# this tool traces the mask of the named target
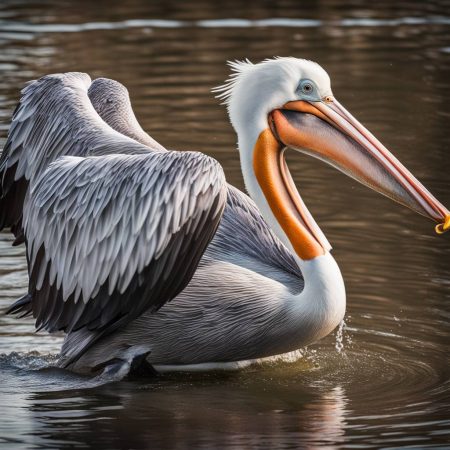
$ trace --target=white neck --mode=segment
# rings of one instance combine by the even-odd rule
[[[321,338],[333,330],[342,319],[345,312],[345,289],[340,270],[331,254],[327,252],[323,255],[310,260],[303,260],[298,256],[283,229],[274,215],[256,178],[253,165],[253,150],[261,130],[255,127],[252,132],[246,132],[253,129],[249,127],[245,131],[241,129],[238,135],[238,145],[240,152],[241,167],[246,188],[250,196],[255,202],[264,218],[273,231],[281,241],[292,253],[303,275],[305,286],[301,293],[291,298],[291,305],[297,316],[304,322],[308,322],[309,330],[313,340]],[[305,334],[309,332],[305,329]]]

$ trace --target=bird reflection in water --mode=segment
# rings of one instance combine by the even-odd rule
[[[331,448],[343,441],[347,400],[344,388],[339,385],[332,387],[317,386],[313,387],[301,386],[284,377],[275,381],[270,372],[265,372],[267,379],[254,380],[256,372],[252,370],[241,374],[212,374],[206,379],[191,375],[176,375],[164,376],[156,382],[151,381],[147,384],[117,383],[103,386],[94,390],[82,390],[36,393],[29,400],[30,421],[36,429],[31,433],[36,436],[45,436],[45,444],[65,449],[77,442],[89,442],[96,448],[143,448],[147,442],[153,448],[214,448],[214,444],[220,441],[222,447],[239,448],[254,446],[261,448],[275,448],[292,445],[313,448],[325,445]],[[224,396],[224,384],[228,386],[228,394]]]

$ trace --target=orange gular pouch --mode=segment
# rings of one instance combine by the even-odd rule
[[[259,136],[255,145],[253,156],[253,166],[256,178],[270,207],[273,214],[280,225],[298,256],[303,260],[309,260],[324,254],[330,247],[314,220],[306,208],[293,182],[284,158],[284,147],[274,136],[270,129],[265,129]]]

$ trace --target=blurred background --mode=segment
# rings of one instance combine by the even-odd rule
[[[0,316],[0,444],[8,448],[66,448],[94,445],[98,448],[414,448],[448,448],[450,436],[449,325],[450,237],[435,235],[430,222],[372,192],[316,160],[294,153],[287,160],[301,195],[332,244],[346,283],[348,298],[347,316],[339,331],[296,356],[295,362],[258,366],[239,373],[165,376],[157,382],[122,383],[89,389],[88,381],[50,369],[62,339],[33,331],[32,321]],[[224,109],[210,91],[229,76],[226,60],[249,58],[253,63],[272,56],[292,56],[316,60],[330,73],[334,95],[388,147],[445,205],[449,206],[450,138],[450,1],[275,0],[254,2],[230,1],[47,1],[2,0],[0,4],[0,149],[4,144],[12,112],[27,81],[48,73],[74,71],[116,79],[128,87],[134,109],[143,128],[166,147],[181,150],[199,150],[217,158],[223,165],[229,182],[243,189],[235,136]],[[23,248],[12,248],[9,234],[0,234],[0,312],[26,291],[27,275]]]

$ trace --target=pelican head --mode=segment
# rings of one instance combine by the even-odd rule
[[[283,151],[288,147],[323,160],[365,185],[437,222],[436,230],[439,234],[450,228],[450,213],[380,142],[337,101],[332,92],[330,78],[323,68],[311,61],[289,57],[266,60],[256,65],[248,61],[230,63],[233,73],[229,80],[216,90],[227,105],[231,122],[238,135],[241,158],[246,185],[252,197],[258,197],[258,190],[263,196],[275,220],[281,227],[291,246],[303,260],[312,259],[326,252],[331,248],[300,198],[287,168]],[[252,183],[252,176],[258,183]]]

